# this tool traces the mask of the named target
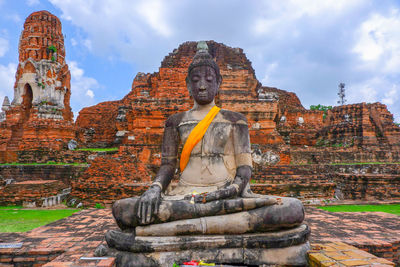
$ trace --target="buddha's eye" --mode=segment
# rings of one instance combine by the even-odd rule
[[[199,77],[197,76],[192,76],[192,79],[190,79],[194,82],[195,82],[199,81]]]
[[[207,76],[206,79],[208,82],[212,82],[213,81],[213,77],[211,76]]]

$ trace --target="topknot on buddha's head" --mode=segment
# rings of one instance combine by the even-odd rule
[[[200,41],[197,45],[197,51],[188,69],[188,75],[189,77],[191,71],[196,67],[201,66],[208,66],[214,69],[217,76],[219,79],[221,76],[219,67],[208,51],[208,47],[206,42],[204,41]]]

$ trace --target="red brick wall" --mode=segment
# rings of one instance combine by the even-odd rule
[[[60,165],[0,165],[0,176],[4,179],[13,179],[18,182],[36,180],[58,180],[69,186],[71,185],[71,180],[72,180],[79,176],[86,170],[88,166],[82,165],[83,166]]]
[[[31,203],[35,202],[36,206],[41,206],[43,202],[42,198],[45,197],[55,196],[60,193],[61,193],[63,189],[68,188],[65,184],[59,181],[55,180],[33,180],[27,181],[13,183],[0,188],[0,205],[4,206],[11,205],[22,205],[24,201]]]

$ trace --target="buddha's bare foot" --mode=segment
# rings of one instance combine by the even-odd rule
[[[101,244],[95,249],[94,254],[94,256],[97,257],[101,257],[106,256],[109,252],[109,247],[103,244]]]
[[[125,233],[120,231],[114,230],[110,230],[105,234],[105,238],[107,243],[109,247],[115,248],[119,250],[129,250],[130,247],[134,244],[135,240],[135,235],[133,232],[129,233]]]

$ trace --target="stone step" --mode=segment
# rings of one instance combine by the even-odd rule
[[[385,174],[373,173],[360,173],[356,174],[350,173],[352,174],[346,173],[339,173],[338,176],[345,178],[347,177],[348,178],[365,177],[371,179],[375,178],[380,179],[400,179],[400,174],[391,174],[383,173]]]
[[[327,175],[264,175],[260,177],[256,177],[252,178],[252,181],[254,181],[258,183],[266,183],[279,184],[298,183],[302,183],[306,182],[311,183],[332,182],[332,177]]]
[[[329,179],[319,180],[300,179],[292,180],[282,179],[280,180],[252,180],[252,182],[254,181],[255,183],[264,184],[304,184],[304,183],[311,184],[331,183],[334,181]]]
[[[251,188],[253,191],[255,193],[267,195],[274,195],[290,197],[295,197],[300,199],[321,198],[333,198],[335,193],[336,183],[320,183],[316,184],[310,183],[303,183],[301,184],[251,184]]]
[[[354,174],[360,173],[379,174],[396,174],[400,175],[400,164],[390,163],[385,164],[354,164],[332,165],[287,165],[265,166],[255,166],[256,173],[262,173],[268,175],[321,175],[337,173],[347,173]]]

